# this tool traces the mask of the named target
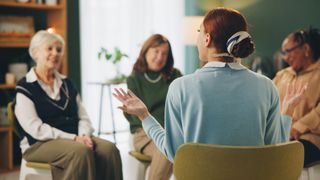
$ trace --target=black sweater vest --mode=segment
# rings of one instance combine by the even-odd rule
[[[44,123],[68,133],[78,134],[78,124],[79,120],[78,113],[78,109],[76,100],[77,92],[70,80],[66,79],[62,79],[63,83],[60,89],[60,100],[58,101],[51,99],[41,87],[37,81],[30,83],[26,82],[26,78],[24,77],[18,82],[16,87],[17,93],[22,93],[33,101],[37,113],[39,117]],[[35,144],[38,140],[23,130],[22,134],[22,138],[26,136],[30,145]]]

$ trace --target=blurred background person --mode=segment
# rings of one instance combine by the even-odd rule
[[[166,96],[170,83],[175,79],[181,76],[181,72],[173,67],[174,63],[173,52],[172,54],[171,46],[167,38],[159,34],[153,34],[144,43],[136,62],[133,67],[132,74],[128,77],[127,82],[128,89],[135,93],[140,99],[144,101],[151,114],[156,118],[158,123],[163,127],[164,125],[164,112]],[[152,157],[148,179],[151,180],[165,180],[169,179],[172,173],[172,164],[156,147],[153,141],[146,134],[142,127],[142,123],[136,116],[125,113],[125,116],[129,122],[130,126],[130,130],[133,135],[133,142],[134,148],[142,153]]]
[[[308,87],[299,105],[292,109],[293,113],[293,118],[292,116],[293,124],[291,130],[291,140],[298,140],[303,143],[305,150],[305,166],[315,161],[320,160],[320,60],[319,62],[320,54],[320,34],[319,29],[310,28],[306,30],[298,30],[288,35],[284,40],[282,46],[282,52],[283,58],[289,65],[289,67],[277,73],[276,77],[273,80],[278,89],[281,102],[283,101],[288,83],[296,81],[302,82],[308,85]]]

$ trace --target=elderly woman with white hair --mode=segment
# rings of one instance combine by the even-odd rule
[[[60,74],[57,70],[60,67],[64,50],[64,40],[60,35],[42,30],[36,33],[32,38],[30,43],[29,52],[32,58],[36,63],[35,67],[31,68],[24,78],[18,81],[16,89],[17,93],[16,98],[15,113],[19,123],[22,128],[22,139],[20,144],[24,159],[28,161],[45,162],[51,165],[53,179],[59,180],[63,179],[68,180],[75,179],[73,180],[113,179],[122,179],[122,166],[119,151],[114,144],[108,141],[92,136],[93,129],[89,118],[81,102],[79,93],[68,78]]]

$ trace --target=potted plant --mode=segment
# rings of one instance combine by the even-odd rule
[[[116,69],[116,74],[115,78],[111,79],[109,82],[118,84],[119,83],[125,82],[127,78],[127,76],[121,73],[120,70],[119,64],[123,59],[128,58],[128,55],[122,52],[119,48],[115,47],[113,52],[110,51],[105,48],[101,47],[100,51],[98,53],[98,58],[99,60],[104,59],[108,61],[110,61],[115,65]]]

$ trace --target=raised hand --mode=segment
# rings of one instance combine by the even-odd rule
[[[119,107],[122,110],[127,113],[132,115],[136,115],[141,121],[145,119],[146,117],[150,115],[146,106],[133,92],[128,89],[128,90],[127,94],[122,88],[119,89],[115,88],[115,92],[111,94],[115,97],[121,102],[122,102],[123,106]]]
[[[302,98],[304,93],[307,88],[307,84],[304,84],[300,82],[293,81],[293,82],[288,84],[285,96],[283,100],[281,108],[281,112],[282,114],[292,116],[294,109],[298,104]]]

